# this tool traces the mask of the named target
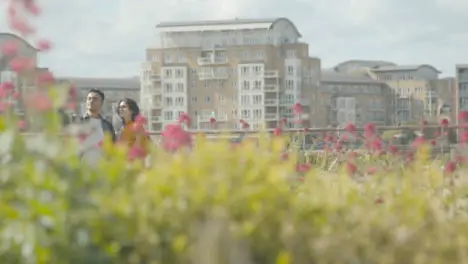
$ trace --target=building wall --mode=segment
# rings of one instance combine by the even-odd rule
[[[468,67],[467,63],[462,65],[457,65],[456,68],[456,94],[457,92],[456,112],[458,113],[459,111],[468,110]]]
[[[390,88],[383,83],[377,82],[362,82],[350,81],[323,80],[320,86],[317,103],[318,107],[313,124],[316,127],[343,127],[348,123],[353,123],[358,126],[362,126],[367,123],[374,123],[380,125],[388,125],[392,123],[393,111],[393,105]]]
[[[291,106],[298,102],[303,103],[305,111],[310,117],[314,110],[311,103],[316,93],[320,74],[320,60],[308,57],[308,44],[297,43],[298,34],[291,24],[279,21],[270,31],[261,30],[214,32],[164,33],[161,37],[165,48],[151,48],[146,51],[146,61],[142,66],[142,100],[150,95],[155,96],[151,103],[145,102],[149,119],[151,120],[150,130],[157,131],[162,129],[164,125],[177,119],[178,113],[174,119],[164,121],[164,112],[184,110],[157,103],[160,95],[164,96],[160,85],[165,83],[165,78],[162,74],[159,80],[151,79],[152,74],[159,73],[164,67],[183,67],[187,70],[186,87],[186,110],[192,118],[191,129],[240,129],[239,120],[243,119],[249,123],[252,129],[271,128],[277,127],[282,116],[290,119],[287,125],[293,127]],[[217,120],[215,128],[209,121],[212,116]]]

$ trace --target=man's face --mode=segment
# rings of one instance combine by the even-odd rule
[[[92,92],[87,95],[86,103],[87,101],[87,109],[92,112],[96,112],[100,110],[102,104],[100,95],[96,93]]]

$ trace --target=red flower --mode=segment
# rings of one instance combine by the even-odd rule
[[[468,130],[464,129],[464,130],[460,132],[459,138],[460,142],[465,143],[467,143],[468,141]]]
[[[4,83],[0,83],[0,92],[4,92],[5,94],[12,91],[13,89],[14,91],[14,84],[11,82],[2,82]]]
[[[216,119],[212,117],[209,119],[209,123],[212,124],[216,123]]]
[[[350,152],[349,152],[347,156],[348,156],[349,159],[353,160],[357,157],[357,153],[354,151]]]
[[[424,120],[423,120],[421,124],[423,126],[427,126],[428,125],[428,121]]]
[[[283,117],[280,122],[282,123],[280,124],[284,124],[283,125],[287,123],[287,119]]]
[[[450,124],[449,123],[448,119],[444,118],[440,120],[440,124],[441,126],[446,127]]]
[[[449,161],[445,164],[444,169],[444,173],[448,174],[448,175],[452,174],[456,169],[456,165],[457,166],[455,162]]]
[[[430,144],[433,146],[437,145],[436,144],[436,142],[433,138],[431,141],[430,139]]]
[[[346,170],[349,175],[354,175],[356,173],[357,169],[356,165],[351,162],[347,162],[346,165]]]
[[[397,147],[393,145],[389,145],[388,148],[388,152],[391,154],[397,154],[399,151]]]

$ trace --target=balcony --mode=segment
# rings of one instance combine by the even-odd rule
[[[151,74],[151,80],[155,82],[161,82],[161,75],[159,74]]]
[[[296,103],[292,100],[280,100],[280,105],[289,105],[287,106],[291,105],[293,105]]]
[[[222,80],[230,78],[227,71],[221,71],[217,70],[219,71],[211,71],[199,72],[198,76],[200,80]]]
[[[157,123],[162,122],[162,120],[161,116],[153,116],[150,118],[151,122],[156,122]]]
[[[279,119],[277,114],[271,113],[265,113],[264,119],[267,121],[274,121]]]
[[[277,106],[278,104],[278,100],[276,99],[265,99],[264,101],[264,105],[267,106]]]
[[[213,65],[221,65],[226,64],[228,63],[228,59],[225,57],[220,57],[211,56],[207,57],[198,57],[197,60],[198,65],[202,66]]]
[[[266,70],[268,71],[264,71],[263,74],[264,78],[279,78],[279,72],[276,70]]]
[[[277,85],[275,84],[265,84],[264,87],[264,91],[269,92],[278,92],[279,90]]]

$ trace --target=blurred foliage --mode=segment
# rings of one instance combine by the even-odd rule
[[[5,263],[157,263],[171,264],[194,263],[200,264],[241,263],[263,264],[276,263],[464,263],[468,261],[467,240],[468,223],[463,199],[468,193],[468,188],[462,181],[462,172],[449,177],[443,175],[441,168],[442,161],[429,161],[424,151],[417,152],[417,161],[407,167],[396,159],[366,155],[358,156],[355,161],[359,168],[357,174],[350,176],[340,166],[333,174],[315,164],[306,174],[304,182],[298,185],[296,175],[297,151],[291,151],[288,159],[280,158],[289,140],[300,141],[300,136],[290,139],[264,137],[257,141],[245,141],[233,147],[230,142],[209,142],[197,137],[196,149],[170,154],[154,148],[149,168],[140,161],[128,162],[125,148],[111,146],[109,142],[104,143],[105,157],[98,167],[92,168],[80,163],[75,154],[77,143],[71,138],[54,136],[54,129],[31,136],[23,136],[14,128],[0,125],[1,188],[0,195],[0,262]],[[377,172],[371,176],[367,175],[363,163],[378,166]]]

